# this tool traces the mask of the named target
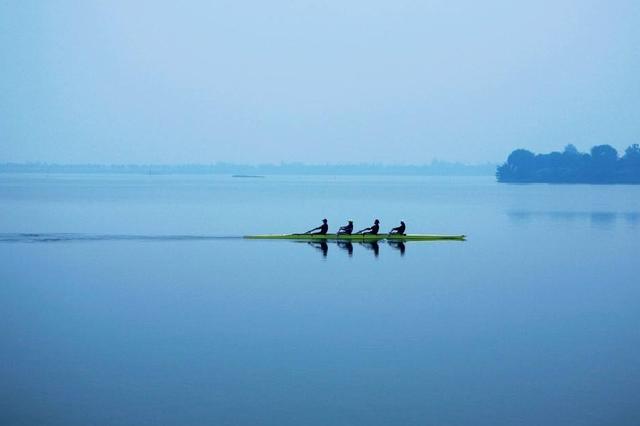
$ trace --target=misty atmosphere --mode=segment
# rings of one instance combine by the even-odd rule
[[[640,424],[640,289],[638,277],[640,215],[640,1],[571,0],[526,2],[413,0],[381,1],[300,0],[76,1],[0,1],[0,426],[264,425],[633,426]]]
[[[64,164],[116,164],[263,163],[356,164],[360,163],[427,164],[434,159],[468,164],[499,163],[514,149],[522,146],[535,152],[552,152],[571,142],[584,152],[594,145],[609,144],[621,152],[640,135],[640,102],[639,7],[636,1],[623,0],[614,2],[542,1],[526,4],[495,1],[480,3],[468,0],[453,2],[404,0],[392,3],[356,0],[347,4],[333,0],[320,2],[192,1],[184,3],[115,0],[108,3],[89,1],[80,3],[63,0],[51,3],[5,2],[0,5],[0,49],[5,59],[0,70],[2,93],[0,100],[0,162],[40,162]]]

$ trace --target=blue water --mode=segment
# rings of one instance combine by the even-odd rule
[[[492,178],[362,177],[270,177],[259,179],[201,176],[0,175],[0,424],[15,425],[401,425],[640,425],[640,288],[639,271],[640,186],[534,185],[497,185]],[[353,251],[329,243],[326,255],[319,246],[285,241],[248,241],[237,237],[247,234],[302,231],[318,225],[325,216],[333,228],[353,218],[358,229],[379,218],[385,230],[404,220],[410,233],[467,234],[467,242],[407,243],[403,254],[398,246],[354,244]]]

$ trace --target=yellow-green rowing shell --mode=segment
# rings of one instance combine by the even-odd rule
[[[466,235],[448,235],[426,234],[375,234],[342,234],[338,235],[334,234],[271,234],[269,235],[252,235],[244,236],[245,239],[262,240],[295,240],[302,241],[306,240],[315,241],[329,240],[360,241],[378,241],[382,240],[397,241],[435,241],[448,240],[465,241]]]

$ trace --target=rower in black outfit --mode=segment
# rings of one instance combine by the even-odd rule
[[[401,225],[392,229],[389,233],[390,235],[393,234],[403,235],[405,234],[406,226],[404,222],[402,221],[401,220]]]
[[[339,235],[344,234],[348,235],[352,234],[353,230],[353,221],[349,220],[347,225],[340,227],[338,232],[337,234]]]
[[[380,223],[378,219],[375,219],[374,223],[371,227],[363,229],[357,232],[357,234],[362,234],[366,235],[368,234],[373,235],[377,235],[380,227],[379,224]]]
[[[323,235],[327,234],[328,230],[328,222],[326,218],[322,220],[323,224],[320,226],[312,229],[306,232],[305,233],[305,234],[318,235]],[[314,231],[319,231],[317,232],[312,232]]]

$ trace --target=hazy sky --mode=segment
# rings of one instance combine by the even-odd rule
[[[569,142],[585,150],[594,144],[609,143],[620,149],[640,140],[640,1],[375,1],[197,1],[185,2],[137,1],[24,1],[0,1],[0,161],[96,162],[101,163],[143,162],[156,163],[233,161],[238,162],[361,162],[422,163],[437,159],[469,162],[502,161],[513,148],[526,147],[539,152],[560,149]]]

